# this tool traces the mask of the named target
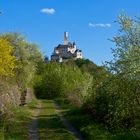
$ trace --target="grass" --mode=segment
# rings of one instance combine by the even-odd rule
[[[49,139],[50,140],[75,140],[75,138],[65,127],[58,116],[57,115],[55,109],[54,102],[51,100],[46,100],[42,101],[43,105],[43,109],[39,117],[39,131],[40,139],[43,140]]]
[[[24,140],[28,139],[28,136],[29,124],[31,121],[32,110],[36,109],[36,105],[40,102],[42,103],[42,108],[40,113],[38,122],[39,122],[38,126],[38,130],[40,138],[42,140],[50,139],[51,140],[75,140],[75,137],[67,130],[58,116],[57,117],[53,100],[39,100],[41,101],[34,100],[34,101],[27,105],[28,106],[21,107],[11,108],[11,112],[14,112],[11,114],[9,114],[9,118],[5,118],[6,121],[3,124],[1,120],[0,127],[0,140]],[[130,132],[121,132],[115,133],[111,132],[102,124],[93,119],[92,117],[88,115],[82,110],[68,103],[66,100],[62,99],[56,99],[57,103],[62,107],[65,118],[76,128],[80,131],[83,136],[86,140],[139,140],[140,136],[136,135],[136,134],[129,131]]]
[[[54,102],[50,100],[35,100],[26,106],[13,108],[12,106],[11,109],[12,114],[11,117],[5,119],[5,123],[0,122],[0,140],[27,140],[29,137],[29,125],[31,121],[32,112],[36,109],[37,105],[39,102],[42,103],[42,108],[40,113],[38,123],[39,121],[38,128],[39,136],[41,140],[51,139],[56,140],[75,140],[75,138],[64,126],[60,119],[57,115],[55,109]]]
[[[67,100],[63,99],[56,99],[57,103],[62,107],[65,118],[76,128],[80,131],[83,136],[87,140],[139,140],[140,138],[140,136],[137,135],[129,131],[130,132],[117,132],[119,133],[110,132],[106,126],[100,123],[95,120],[89,115],[87,114],[82,110],[81,109],[74,106],[70,104]]]
[[[31,114],[30,109],[34,106],[36,105],[36,101],[35,100],[33,101],[29,104],[26,106],[13,108],[13,106],[11,109],[12,115],[7,118],[2,122],[1,121],[0,130],[0,140],[24,140],[28,139],[28,124],[30,123],[31,119]]]

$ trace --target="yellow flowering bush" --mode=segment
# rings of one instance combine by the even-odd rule
[[[7,40],[3,39],[0,38],[0,76],[12,76],[14,75],[14,71],[13,71],[15,67],[16,57],[12,55],[13,49],[9,44],[9,42]]]

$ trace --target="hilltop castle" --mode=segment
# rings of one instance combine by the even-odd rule
[[[77,50],[76,43],[74,42],[72,43],[68,42],[68,32],[65,32],[64,35],[64,44],[60,44],[56,47],[55,47],[52,55],[51,56],[51,60],[54,61],[61,62],[65,62],[72,58],[76,60],[76,59],[80,59],[84,58],[82,56],[82,51],[78,49]]]

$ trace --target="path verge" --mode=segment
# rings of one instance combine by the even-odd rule
[[[54,102],[57,114],[60,118],[66,128],[79,140],[84,140],[84,139],[80,133],[80,132],[75,129],[68,120],[64,117],[61,107],[55,102]]]

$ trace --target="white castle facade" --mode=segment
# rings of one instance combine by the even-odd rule
[[[61,62],[65,62],[72,58],[75,60],[77,59],[81,59],[83,58],[82,53],[82,51],[78,49],[77,50],[76,43],[74,42],[72,43],[68,42],[68,32],[65,32],[64,35],[64,44],[60,44],[56,47],[55,47],[52,55],[51,56],[51,60],[54,61]]]

